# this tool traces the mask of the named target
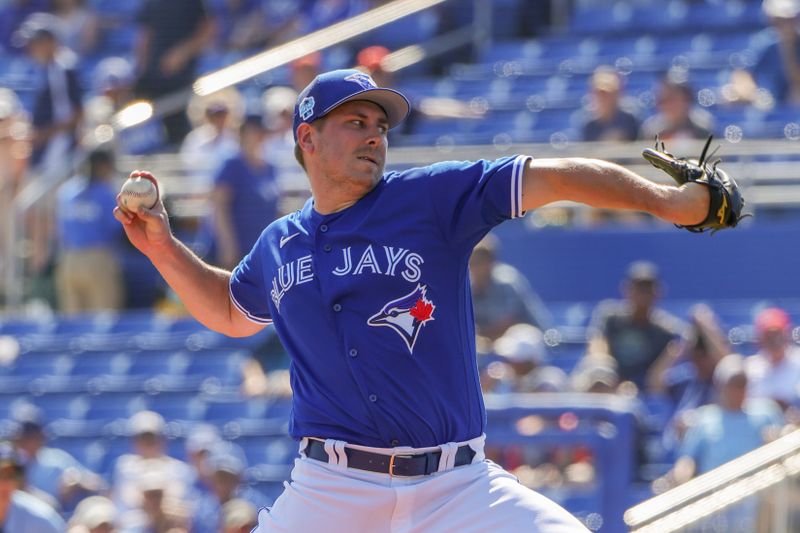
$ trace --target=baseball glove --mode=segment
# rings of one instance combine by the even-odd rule
[[[655,149],[645,149],[642,153],[643,157],[655,167],[667,173],[680,185],[690,182],[700,183],[708,187],[710,194],[709,212],[705,220],[699,224],[688,226],[677,226],[698,233],[712,229],[712,234],[720,229],[731,228],[736,226],[742,218],[750,215],[742,215],[742,209],[746,203],[735,180],[719,167],[720,160],[709,163],[715,151],[707,155],[713,136],[709,136],[698,160],[683,158],[677,158],[665,150],[664,143],[656,139]]]

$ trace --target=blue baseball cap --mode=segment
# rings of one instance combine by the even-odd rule
[[[410,105],[406,97],[396,90],[378,87],[369,75],[359,70],[353,69],[343,69],[327,72],[319,75],[299,94],[294,110],[294,139],[297,140],[297,129],[301,123],[310,123],[324,116],[343,103],[355,100],[364,100],[372,102],[380,106],[386,113],[390,130],[405,119],[410,110]]]

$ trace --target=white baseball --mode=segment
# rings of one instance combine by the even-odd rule
[[[155,184],[151,180],[139,176],[128,178],[123,184],[120,193],[120,202],[125,209],[131,212],[138,212],[140,206],[149,209],[153,208],[156,204],[158,200],[158,190]]]

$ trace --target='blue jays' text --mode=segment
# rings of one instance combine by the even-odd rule
[[[401,247],[381,246],[368,245],[364,250],[360,251],[351,246],[341,249],[341,261],[330,273],[336,276],[361,275],[366,273],[393,276],[400,276],[407,281],[413,283],[419,281],[422,275],[421,266],[425,261],[420,254]],[[273,277],[270,294],[276,308],[279,312],[281,300],[292,287],[313,280],[312,255],[310,254],[284,264],[279,267],[277,276]]]

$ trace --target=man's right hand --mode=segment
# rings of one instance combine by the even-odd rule
[[[172,242],[172,235],[167,214],[161,197],[153,208],[149,209],[142,207],[135,213],[127,210],[122,206],[119,195],[117,195],[117,206],[114,210],[114,217],[122,223],[125,233],[132,244],[146,256],[151,257]],[[150,172],[136,170],[131,173],[131,177],[141,177],[155,181],[154,177]]]

